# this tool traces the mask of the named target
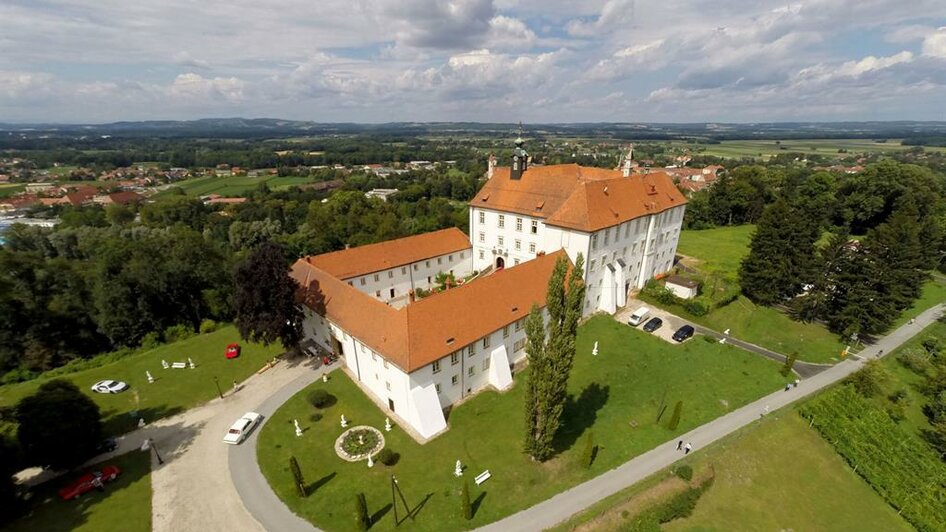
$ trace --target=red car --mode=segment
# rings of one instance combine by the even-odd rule
[[[240,347],[238,343],[232,343],[227,346],[226,351],[226,358],[229,359],[237,358],[240,354]]]
[[[104,489],[104,483],[113,481],[121,474],[121,470],[117,466],[111,465],[107,465],[98,470],[94,470],[81,476],[73,482],[59,490],[59,496],[65,500],[71,500],[94,489]]]

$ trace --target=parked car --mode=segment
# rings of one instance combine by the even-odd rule
[[[83,475],[71,483],[59,490],[60,497],[65,500],[69,500],[77,498],[81,495],[87,493],[93,489],[104,489],[104,484],[115,480],[121,474],[121,470],[117,466],[111,465],[106,465],[100,469],[92,471]]]
[[[113,394],[122,392],[128,389],[129,387],[127,383],[121,381],[109,380],[104,380],[96,383],[90,387],[93,392],[105,394]]]
[[[226,443],[235,445],[241,443],[257,424],[261,421],[262,417],[260,414],[253,412],[247,412],[231,426],[223,440]]]
[[[646,332],[651,333],[659,329],[662,325],[662,318],[654,317],[644,324],[643,329]]]
[[[649,309],[643,306],[635,310],[631,315],[628,320],[628,324],[635,327],[643,322],[649,314]]]
[[[108,438],[103,440],[96,446],[95,450],[96,454],[102,454],[110,452],[116,449],[118,445],[117,439],[113,438]]]
[[[684,325],[677,330],[672,336],[673,340],[678,342],[682,342],[689,338],[693,336],[694,332],[695,332],[693,327],[689,325]]]
[[[227,346],[226,350],[225,355],[227,359],[233,359],[239,357],[240,353],[240,347],[238,343],[232,343]]]

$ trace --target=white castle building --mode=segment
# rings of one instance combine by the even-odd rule
[[[470,203],[470,237],[455,228],[300,259],[293,265],[292,276],[300,285],[306,317],[304,327],[306,339],[340,355],[349,374],[382,408],[423,441],[447,429],[443,410],[488,386],[503,391],[512,385],[512,369],[527,359],[524,321],[534,303],[544,309],[548,278],[558,257],[567,257],[573,264],[580,253],[585,258],[584,275],[587,287],[584,315],[600,311],[612,313],[625,305],[628,292],[643,286],[647,280],[672,268],[686,201],[666,173],[631,175],[628,163],[620,171],[571,165],[531,166],[518,138],[511,166],[498,168],[491,157],[487,182]],[[459,281],[477,271],[478,276],[455,287],[417,299],[418,289],[430,290],[440,272],[452,273]]]

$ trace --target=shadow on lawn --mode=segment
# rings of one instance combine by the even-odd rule
[[[321,478],[312,483],[307,486],[305,492],[307,496],[311,495],[334,478],[338,474],[335,472],[333,472]]]
[[[597,383],[592,383],[583,389],[577,399],[572,394],[568,397],[563,410],[561,428],[555,437],[553,444],[556,454],[571,448],[584,431],[593,426],[597,418],[597,412],[607,403],[610,393],[610,386],[602,386]]]
[[[476,498],[472,503],[471,507],[473,518],[475,516],[482,504],[486,496],[487,492],[483,490]]]

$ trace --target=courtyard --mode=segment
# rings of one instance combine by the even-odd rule
[[[352,529],[356,494],[364,492],[374,529],[392,529],[395,525],[391,479],[394,474],[415,519],[410,528],[422,530],[462,529],[483,525],[527,507],[616,466],[671,438],[780,388],[785,380],[778,373],[779,365],[736,348],[695,338],[681,345],[672,345],[619,323],[609,316],[594,316],[579,328],[576,359],[569,386],[571,396],[563,415],[563,427],[555,439],[556,455],[545,463],[536,463],[521,452],[523,432],[523,384],[529,370],[516,375],[516,385],[504,395],[487,390],[448,412],[449,431],[422,446],[397,427],[384,432],[385,415],[340,371],[326,383],[316,382],[285,403],[261,429],[257,451],[260,466],[275,492],[294,512],[327,531]],[[340,416],[344,414],[350,425],[368,425],[382,430],[386,447],[399,455],[394,465],[375,464],[370,470],[364,461],[349,463],[337,457],[333,444],[341,433]],[[307,497],[299,497],[289,469],[289,458],[297,458],[307,487]],[[466,522],[461,515],[460,491],[464,481],[469,482],[474,518]],[[322,388],[336,398],[330,405],[318,410],[307,401],[308,393]],[[581,463],[589,431],[599,449],[593,463],[587,470]],[[677,401],[683,402],[679,425],[673,430],[666,428]],[[472,478],[488,469],[492,477],[477,487]],[[463,478],[453,476],[457,459],[464,465]],[[407,511],[398,498],[397,516],[403,520]],[[297,438],[292,420],[298,420],[303,434]],[[599,356],[590,354],[597,340]]]

